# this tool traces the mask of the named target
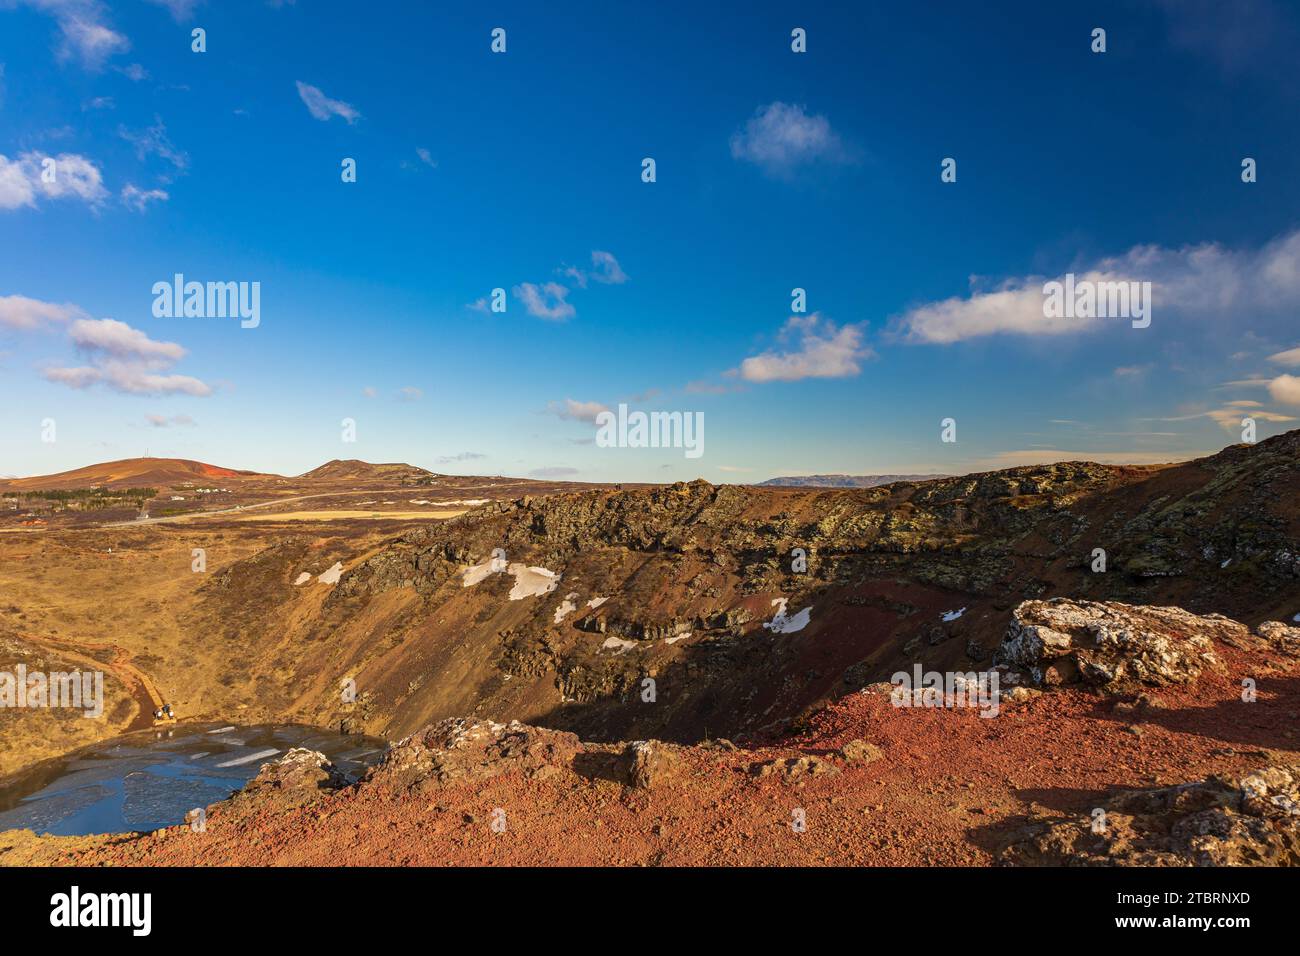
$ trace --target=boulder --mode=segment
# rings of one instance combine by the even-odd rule
[[[1135,606],[1113,602],[1096,602],[1058,598],[1046,601],[1025,601],[1016,608],[1006,634],[994,655],[994,663],[1021,672],[1033,686],[1056,686],[1083,683],[1118,692],[1138,687],[1191,683],[1206,669],[1222,667],[1214,651],[1216,641],[1236,644],[1249,638],[1247,627],[1220,615],[1197,615],[1176,607]]]

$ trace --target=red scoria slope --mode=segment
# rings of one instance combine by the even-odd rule
[[[1110,806],[1121,791],[1244,773],[1265,766],[1300,765],[1299,629],[1277,625],[1231,633],[1222,618],[1201,618],[1220,632],[1196,677],[1120,694],[1078,684],[1005,692],[1000,716],[983,720],[974,709],[894,708],[886,684],[868,687],[816,712],[795,735],[746,751],[721,741],[691,746],[660,744],[584,744],[567,732],[466,720],[445,721],[400,743],[362,783],[333,790],[305,750],[279,765],[269,764],[243,794],[209,809],[206,833],[183,826],[132,837],[37,838],[26,832],[0,834],[0,863],[107,865],[506,865],[529,864],[630,865],[981,865],[1051,861],[1022,848],[1051,823],[1088,820],[1093,807]],[[1231,847],[1237,861],[1300,864],[1300,809],[1281,797],[1273,809],[1283,816],[1269,857],[1239,843]],[[1243,701],[1244,678],[1254,680],[1258,698]],[[1164,862],[1207,862],[1173,853]],[[1108,862],[1134,862],[1118,852]]]

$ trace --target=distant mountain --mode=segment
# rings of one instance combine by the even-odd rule
[[[0,490],[13,491],[39,491],[77,489],[95,486],[111,489],[166,486],[188,482],[199,483],[239,481],[243,479],[275,477],[249,471],[225,468],[193,460],[170,458],[134,458],[96,464],[60,473],[0,481]]]
[[[423,480],[438,477],[435,473],[404,463],[371,463],[356,459],[339,460],[335,459],[301,475],[300,479],[315,481],[325,480],[346,481],[379,481],[405,483],[418,483]]]
[[[869,488],[903,481],[912,482],[924,481],[948,477],[941,474],[854,475],[840,474],[778,477],[759,483],[762,487],[805,487],[828,488]]]

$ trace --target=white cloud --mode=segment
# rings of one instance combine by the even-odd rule
[[[109,319],[77,319],[69,329],[69,339],[87,357],[89,364],[83,366],[46,368],[43,374],[47,380],[82,390],[98,383],[127,394],[185,394],[197,396],[211,395],[212,388],[195,377],[170,373],[170,368],[188,353],[180,344],[153,340],[145,333],[117,320]]]
[[[38,198],[55,199],[76,198],[93,205],[100,203],[108,194],[103,185],[101,172],[94,162],[81,155],[65,153],[56,156],[35,152],[26,152],[13,161],[0,153],[0,209],[16,209],[22,207],[36,207]],[[51,174],[46,174],[47,160],[52,160]]]
[[[1288,374],[1283,374],[1269,382],[1268,389],[1270,396],[1279,403],[1290,405],[1300,405],[1300,377]]]
[[[844,162],[847,156],[839,137],[831,128],[829,121],[823,115],[808,115],[805,107],[777,101],[759,108],[743,128],[732,135],[730,142],[731,155],[736,159],[756,164],[771,174],[786,175],[799,166],[819,161]]]
[[[591,278],[599,283],[608,284],[621,284],[627,281],[628,277],[621,267],[617,260],[610,252],[596,250],[591,253],[593,268]]]
[[[411,386],[407,386],[400,389],[398,393],[398,400],[405,402],[412,402],[420,400],[423,396],[423,390],[417,387]]]
[[[1150,314],[1157,323],[1162,314],[1218,318],[1229,312],[1279,313],[1300,306],[1300,230],[1278,237],[1257,250],[1235,251],[1214,243],[1171,249],[1152,245],[1138,246],[1119,256],[1105,258],[1086,268],[1075,270],[1076,282],[1152,282]],[[1128,323],[1110,318],[1051,318],[1044,316],[1043,275],[1009,278],[990,290],[980,292],[977,279],[971,279],[972,293],[967,297],[955,297],[914,307],[900,317],[898,324],[906,341],[945,344],[993,334],[1061,335]]]
[[[816,313],[806,316],[791,316],[779,333],[782,340],[795,340],[793,349],[785,351],[769,351],[745,359],[736,371],[746,381],[761,383],[776,381],[796,381],[809,378],[837,378],[857,375],[860,371],[860,361],[875,354],[862,344],[862,327],[858,325],[837,326]]]
[[[539,285],[531,283],[522,283],[513,288],[513,293],[523,304],[530,315],[552,321],[564,321],[576,315],[576,310],[566,299],[569,289],[553,281]]]
[[[58,304],[45,302],[17,295],[0,296],[0,326],[16,329],[31,330],[47,324],[64,323],[88,317],[82,309],[70,303]]]
[[[422,163],[431,168],[437,168],[438,163],[427,148],[417,146],[416,151],[417,155]]]
[[[76,346],[83,349],[107,353],[117,358],[133,358],[152,363],[157,362],[169,364],[183,358],[186,352],[179,344],[151,340],[147,334],[124,323],[113,319],[81,319],[74,322],[69,331],[69,337]]]
[[[598,415],[609,410],[607,406],[595,401],[585,402],[577,401],[567,397],[563,402],[549,402],[547,411],[562,419],[585,422],[594,424]]]
[[[106,6],[98,0],[7,0],[0,0],[0,7],[22,4],[54,18],[60,33],[60,41],[57,51],[58,58],[62,61],[76,58],[87,69],[98,70],[110,56],[130,49],[130,44],[126,37],[109,27],[106,20],[107,12]]]
[[[345,102],[329,98],[317,87],[297,81],[296,84],[299,95],[313,117],[322,121],[328,121],[334,116],[342,117],[348,124],[353,124],[362,116],[357,109]]]
[[[628,277],[613,254],[605,251],[593,250],[590,255],[593,267],[590,272],[573,266],[562,266],[557,272],[572,281],[581,289],[587,289],[590,281],[605,284],[621,284],[628,281]]]
[[[107,362],[101,365],[70,368],[53,367],[45,370],[44,375],[47,380],[81,390],[95,384],[103,384],[117,391],[129,394],[149,395],[172,394],[186,394],[198,397],[209,396],[212,391],[211,387],[196,378],[174,374],[163,375],[129,363]]]
[[[1269,361],[1290,367],[1300,366],[1300,347],[1295,348],[1273,354],[1268,357]]]
[[[143,190],[132,184],[126,184],[121,193],[121,202],[127,207],[137,212],[143,213],[150,202],[169,200],[169,195],[165,190],[157,189]]]

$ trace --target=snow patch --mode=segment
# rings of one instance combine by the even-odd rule
[[[576,610],[576,605],[572,601],[579,596],[576,592],[572,592],[566,596],[562,602],[556,609],[554,615],[553,623],[557,624],[561,623],[564,617]]]
[[[620,654],[638,646],[636,641],[626,640],[610,636],[602,643],[602,649],[607,650],[612,649],[616,649]]]
[[[959,619],[966,612],[966,607],[964,606],[954,611],[953,610],[942,612],[941,617],[942,621],[949,622]]]
[[[304,571],[298,575],[294,582],[294,586],[300,586],[311,580],[312,574],[309,572]]]
[[[664,643],[670,645],[674,644],[679,641],[691,637],[691,632],[689,631],[664,639]]]
[[[597,608],[604,604],[609,599],[606,597],[594,597],[587,602],[586,606],[591,609]],[[1300,615],[1297,615],[1297,619],[1300,619]]]
[[[333,585],[338,583],[340,579],[343,569],[342,562],[337,562],[318,577],[318,581],[322,583]]]
[[[509,599],[513,601],[529,597],[542,596],[556,589],[561,578],[560,574],[540,566],[527,566],[521,563],[507,564],[498,556],[478,565],[471,566],[462,570],[462,587],[476,586],[492,574],[508,572],[515,578],[515,582],[509,594]]]
[[[515,583],[510,592],[509,599],[513,601],[546,594],[556,589],[560,579],[560,575],[545,568],[520,564],[511,564],[508,569],[515,578]]]
[[[803,629],[810,623],[811,605],[792,616],[787,616],[787,598],[777,598],[772,601],[772,605],[778,608],[772,621],[764,623],[763,627],[778,633],[793,633]]]

